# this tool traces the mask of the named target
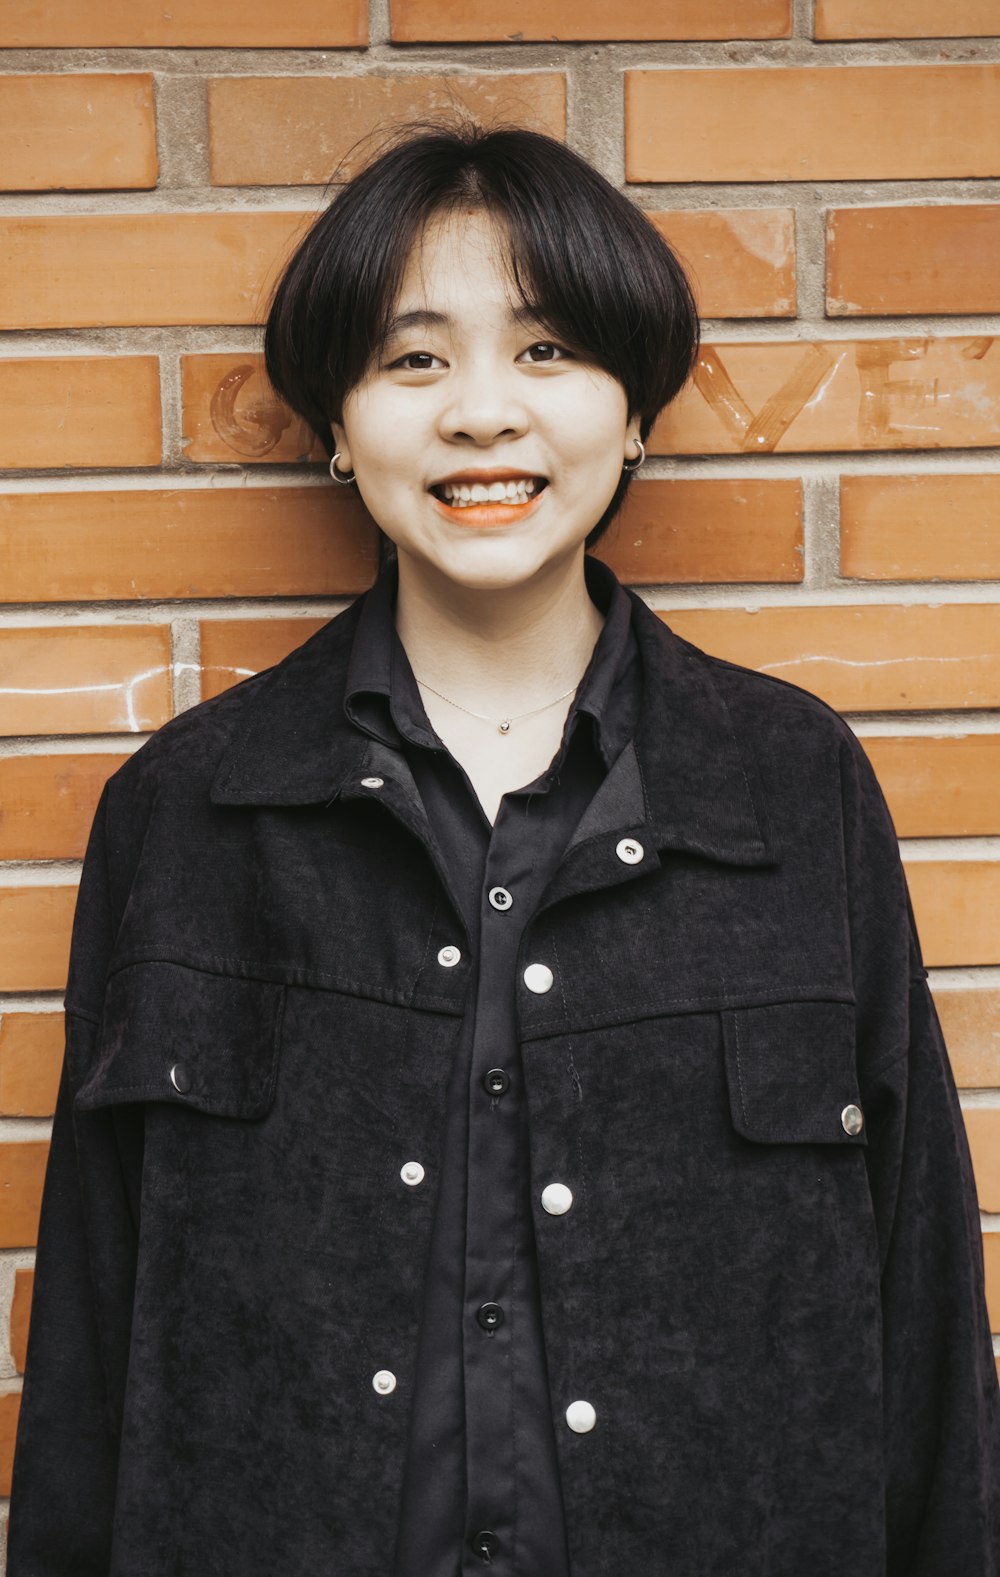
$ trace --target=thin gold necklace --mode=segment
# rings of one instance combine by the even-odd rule
[[[484,715],[463,706],[442,693],[426,682],[418,679],[418,684],[440,698],[445,700],[448,704],[480,720],[489,722],[497,727],[499,733],[505,735],[509,733],[512,722],[548,709],[567,697],[577,689],[578,684],[544,705],[523,713],[499,718]]]

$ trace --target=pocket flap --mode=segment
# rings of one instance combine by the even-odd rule
[[[274,1101],[284,987],[271,982],[210,973],[184,965],[156,961],[125,965],[109,978],[92,1062],[73,1103],[81,1111],[125,1102],[160,1101],[194,1108],[203,1112],[250,1119],[264,1116]]]
[[[753,1141],[773,1143],[837,1143],[845,1145],[867,1145],[867,1137],[857,1081],[855,1011],[853,1004],[830,1001],[801,1001],[723,1010],[721,1014],[727,1079],[732,1120],[737,1132]]]

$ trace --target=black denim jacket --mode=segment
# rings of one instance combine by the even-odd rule
[[[997,1577],[1000,1572],[1000,1400],[986,1310],[977,1200],[961,1110],[926,976],[893,825],[864,751],[840,716],[804,689],[702,653],[631,594],[643,665],[643,704],[635,739],[609,771],[524,932],[516,977],[543,1320],[573,1577]],[[467,963],[442,968],[437,956],[464,928],[445,875],[423,840],[399,756],[354,731],[341,711],[357,601],[280,663],[170,721],[111,777],[101,797],[81,878],[66,999],[67,1044],[45,1184],[11,1501],[9,1577],[383,1577],[391,1562],[447,1076],[460,1023]],[[585,1399],[597,1415],[586,1433],[569,1428],[565,1410]],[[554,1182],[570,1189],[571,1208],[549,1214],[540,1196]],[[426,1182],[407,1187],[399,1172],[416,1156]]]

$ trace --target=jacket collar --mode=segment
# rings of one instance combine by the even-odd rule
[[[647,832],[657,846],[685,850],[732,863],[755,865],[772,864],[778,856],[768,822],[762,781],[750,732],[737,727],[705,653],[676,634],[635,592],[625,589],[633,604],[632,617],[643,665],[643,696],[634,744],[645,795]],[[209,796],[214,804],[278,806],[328,804],[363,775],[371,743],[346,717],[344,705],[354,639],[368,591],[273,667],[245,682],[252,690],[215,773]],[[241,687],[227,693],[234,701]]]

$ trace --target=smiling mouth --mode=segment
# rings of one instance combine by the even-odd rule
[[[451,509],[459,510],[503,506],[516,508],[532,503],[547,486],[547,479],[543,477],[523,478],[488,483],[455,481],[432,485],[430,491],[437,500]]]

